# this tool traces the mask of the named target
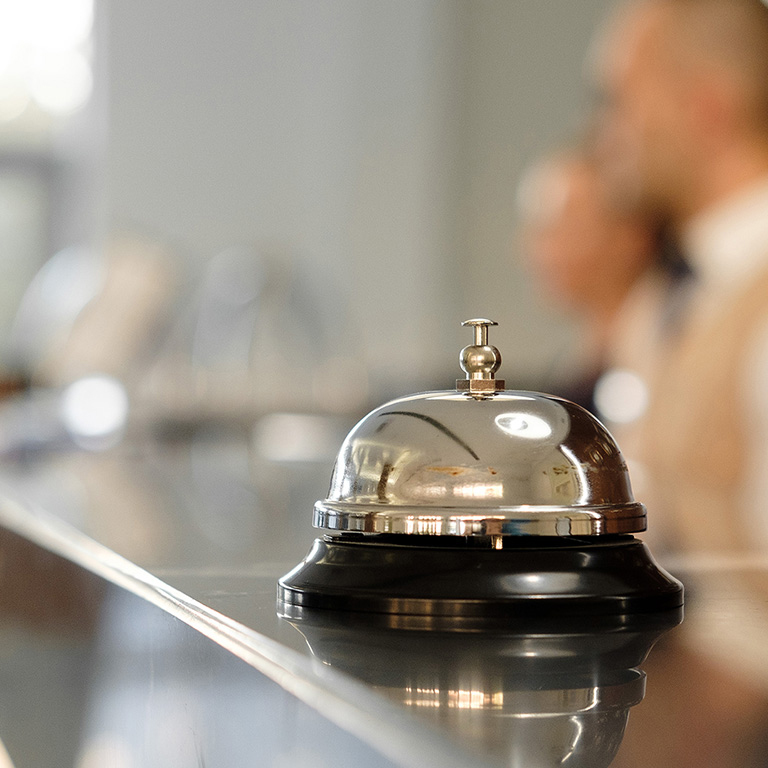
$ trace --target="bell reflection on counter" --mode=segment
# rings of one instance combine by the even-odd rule
[[[339,452],[328,498],[315,504],[314,525],[324,532],[303,562],[278,582],[278,600],[284,606],[409,615],[454,622],[476,618],[551,615],[620,614],[674,609],[682,606],[683,586],[657,566],[645,545],[630,534],[646,530],[646,509],[633,498],[626,464],[609,432],[585,409],[559,398],[530,392],[508,391],[495,375],[502,361],[498,350],[487,343],[490,320],[470,320],[475,343],[462,350],[460,361],[466,375],[454,391],[427,392],[395,400],[371,412],[348,435]]]
[[[627,623],[609,620],[535,622],[523,629],[486,625],[482,632],[444,632],[393,628],[386,619],[292,608],[287,611],[292,625],[303,635],[313,655],[323,663],[351,674],[396,702],[451,732],[465,747],[477,746],[503,764],[528,768],[555,766],[597,768],[610,765],[621,744],[630,709],[645,697],[645,673],[638,669],[659,636],[681,620],[681,609]]]

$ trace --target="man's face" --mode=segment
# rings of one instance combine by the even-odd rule
[[[646,242],[646,228],[640,221],[620,216],[605,203],[598,173],[593,166],[576,158],[560,158],[539,169],[528,185],[522,244],[530,268],[550,298],[567,310],[590,313],[611,302],[613,296],[623,296],[629,285],[650,260],[651,248]]]
[[[539,172],[535,204],[535,216],[531,216],[524,230],[524,251],[532,270],[549,295],[569,309],[579,309],[595,300],[591,286],[604,254],[605,217],[600,206],[597,184],[587,168],[576,160],[554,162]]]
[[[607,180],[615,194],[626,196],[649,210],[663,214],[674,214],[681,194],[689,182],[686,175],[689,164],[690,141],[685,118],[685,90],[681,73],[664,46],[664,29],[669,11],[662,3],[638,2],[616,20],[597,51],[596,78],[601,98],[598,126],[598,145]]]

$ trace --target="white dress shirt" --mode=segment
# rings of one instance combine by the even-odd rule
[[[768,269],[768,179],[764,179],[699,215],[689,223],[683,234],[684,251],[696,277],[688,307],[694,318],[704,319],[715,313],[733,294]],[[734,372],[734,382],[741,382],[741,396],[749,415],[746,452],[748,463],[743,499],[733,501],[740,508],[756,538],[755,544],[768,553],[768,319],[762,327],[755,328],[752,338],[748,341],[750,352],[746,357],[745,370]]]

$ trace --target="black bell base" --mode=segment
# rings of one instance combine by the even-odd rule
[[[453,620],[494,619],[509,620],[554,617],[617,616],[679,609],[683,603],[683,585],[656,564],[644,543],[630,536],[617,536],[598,540],[534,537],[505,538],[503,550],[480,547],[471,540],[459,539],[450,546],[431,537],[418,543],[399,543],[406,537],[342,538],[317,539],[305,560],[278,581],[278,599],[281,614],[290,616],[302,608]]]

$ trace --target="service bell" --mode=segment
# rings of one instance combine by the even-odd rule
[[[355,611],[458,620],[487,617],[634,613],[679,608],[683,601],[683,586],[655,563],[646,545],[632,535],[646,530],[646,509],[633,498],[628,470],[614,439],[599,421],[582,407],[552,395],[505,389],[504,381],[496,378],[502,355],[487,339],[492,320],[476,319],[463,323],[474,331],[474,343],[461,351],[460,362],[466,375],[453,390],[421,393],[394,400],[372,411],[353,428],[340,448],[327,497],[314,505],[314,526],[323,532],[304,561],[279,581],[278,596],[284,614],[300,608]]]

